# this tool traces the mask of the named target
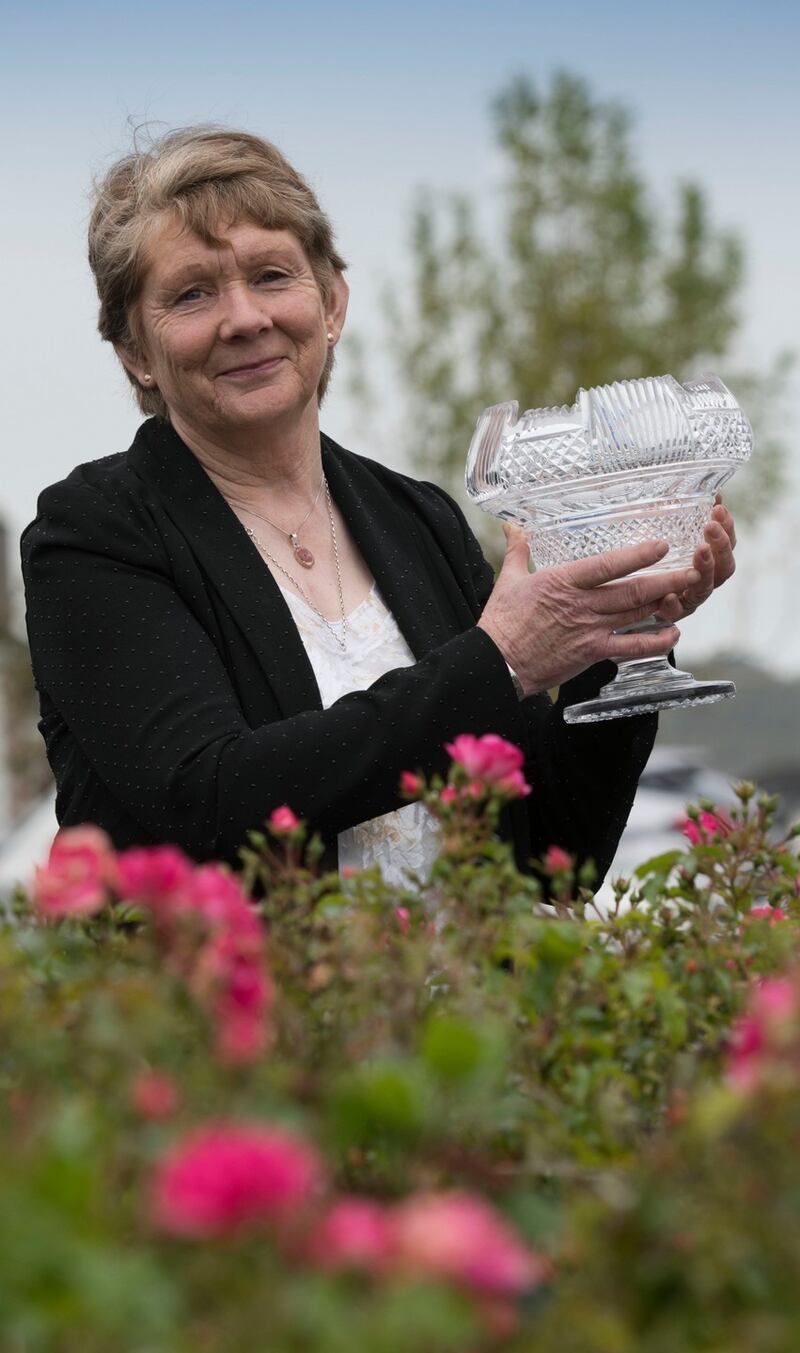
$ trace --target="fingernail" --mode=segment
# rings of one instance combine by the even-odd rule
[[[692,568],[687,575],[687,585],[692,586],[700,581],[700,575],[698,571]]]

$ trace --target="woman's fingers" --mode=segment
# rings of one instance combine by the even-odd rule
[[[667,542],[656,540],[612,550],[572,562],[567,567],[571,581],[579,588],[591,589],[649,567],[665,557],[669,548]]]
[[[735,548],[736,544],[736,533],[734,521],[732,514],[724,505],[720,494],[716,494],[715,504],[712,510],[712,519],[717,521],[722,525],[728,536],[732,547]]]
[[[735,570],[734,550],[736,535],[731,514],[718,502],[713,509],[711,519],[704,530],[705,542],[695,551],[693,562],[698,574],[697,580],[683,589],[677,588],[658,607],[665,619],[675,621],[691,614],[710,597],[713,591],[732,576]]]
[[[675,593],[671,593],[660,602],[658,606],[658,613],[661,618],[668,622],[673,623],[684,618],[688,613],[687,609],[679,596]]]
[[[732,576],[735,569],[734,549],[735,543],[735,530],[731,519],[730,532],[719,518],[714,515],[706,527],[704,533],[707,544],[713,555],[713,570],[714,586],[718,586]]]
[[[699,575],[698,580],[695,584],[688,587],[681,598],[685,606],[694,608],[706,600],[712,593],[716,584],[716,560],[713,548],[708,544],[704,544],[696,550],[693,561]]]
[[[715,558],[712,550],[708,544],[698,547],[694,557],[696,580],[682,589],[676,589],[663,599],[658,608],[661,615],[671,621],[679,620],[693,613],[712,593],[716,585],[715,570]]]
[[[680,636],[679,631],[675,625],[669,625],[660,630],[629,634],[611,633],[608,638],[607,657],[616,662],[640,658],[663,656],[674,647]]]
[[[699,585],[701,575],[695,567],[689,569],[675,570],[669,572],[639,575],[625,581],[597,589],[592,598],[595,611],[599,614],[611,616],[626,611],[649,605],[651,612],[660,608],[661,601],[670,594],[678,593]]]
[[[632,626],[655,617],[665,625],[673,624],[673,617],[665,615],[661,600],[656,608],[653,603],[648,603],[639,607],[617,613],[612,616],[603,616],[604,628],[613,631],[623,631]]]

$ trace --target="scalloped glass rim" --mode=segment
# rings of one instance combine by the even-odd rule
[[[491,512],[491,504],[511,494],[535,496],[549,488],[579,483],[585,479],[628,474],[646,469],[715,460],[731,464],[732,469],[748,459],[752,449],[752,431],[737,401],[721,380],[710,372],[681,386],[672,376],[651,377],[578,391],[574,405],[527,410],[520,416],[517,400],[488,407],[479,417],[467,458],[465,481],[470,499]]]
[[[528,410],[520,416],[517,400],[488,407],[479,418],[467,458],[465,481],[469,498],[489,514],[518,522],[527,533],[536,567],[547,567],[654,538],[668,540],[669,552],[651,570],[688,566],[702,537],[714,494],[752,453],[752,429],[733,395],[717,376],[707,373],[681,385],[672,376],[650,377],[579,391],[574,405]],[[564,711],[568,723],[593,722],[727,698],[735,688],[728,682],[699,683],[688,673],[677,675],[666,659],[620,662],[616,676],[595,699]],[[652,618],[625,632],[654,628]]]

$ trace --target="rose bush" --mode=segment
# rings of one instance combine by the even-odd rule
[[[286,804],[243,849],[241,874],[192,862],[172,847],[117,852],[96,828],[60,833],[28,899],[20,896],[0,932],[0,1327],[12,1353],[344,1353],[447,1353],[708,1350],[791,1349],[799,1330],[800,1174],[795,1158],[800,1122],[800,869],[793,835],[774,837],[771,801],[743,784],[738,811],[724,817],[709,803],[690,809],[686,848],[644,863],[603,914],[594,909],[588,874],[554,841],[534,877],[520,875],[494,828],[507,800],[528,792],[519,751],[493,735],[455,738],[447,783],[407,771],[401,792],[425,802],[440,822],[442,849],[429,878],[391,888],[374,871],[320,874],[321,850]]]

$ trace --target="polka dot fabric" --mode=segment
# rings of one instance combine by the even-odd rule
[[[57,813],[63,826],[91,820],[107,830],[117,845],[173,841],[197,859],[236,859],[237,849],[277,805],[287,803],[322,833],[334,861],[338,833],[399,807],[397,788],[401,770],[445,771],[444,743],[461,732],[496,732],[524,748],[533,795],[508,811],[505,825],[521,864],[553,842],[607,867],[628,814],[635,787],[656,733],[654,716],[571,729],[545,695],[518,702],[501,654],[475,622],[492,586],[492,573],[457,506],[442,491],[355,456],[323,437],[323,461],[333,495],[416,661],[323,708],[319,688],[286,600],[235,516],[196,459],[167,423],[148,419],[127,452],[83,465],[41,494],[38,515],[22,537],[29,642],[41,706],[41,729],[58,786]],[[593,692],[609,675],[604,663],[564,687],[560,704]]]

